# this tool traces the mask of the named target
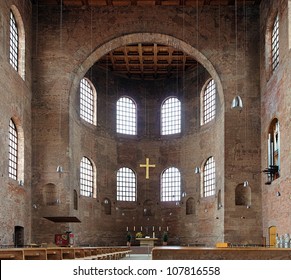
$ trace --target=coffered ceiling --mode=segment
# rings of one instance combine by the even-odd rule
[[[198,64],[196,60],[181,51],[168,46],[152,43],[140,43],[138,44],[128,45],[115,49],[99,60],[96,65],[128,78],[137,79],[151,80],[175,77],[180,76],[187,70],[196,68]]]

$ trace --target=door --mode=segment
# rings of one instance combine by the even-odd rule
[[[276,235],[277,231],[276,230],[276,226],[273,226],[269,227],[269,246],[271,247],[275,247],[276,245]]]
[[[23,247],[24,245],[24,228],[20,226],[15,226],[14,235],[14,243],[15,247]]]

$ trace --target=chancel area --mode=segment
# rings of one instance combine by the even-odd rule
[[[0,245],[3,256],[21,258],[34,253],[20,250],[28,247],[46,260],[48,254],[62,258],[98,256],[97,248],[108,249],[99,253],[112,259],[121,258],[130,251],[145,253],[150,248],[157,259],[185,258],[185,254],[176,248],[187,248],[187,258],[203,258],[203,248],[214,248],[205,255],[207,259],[224,258],[225,248],[217,255],[217,247],[225,247],[232,251],[231,259],[241,250],[256,250],[242,253],[241,258],[290,258],[291,236],[291,91],[290,49],[291,45],[291,2],[287,0],[278,1],[250,0],[122,0],[118,1],[88,0],[5,0],[0,3],[0,88],[1,93],[0,114],[0,156]],[[14,254],[7,252],[9,248],[14,248]],[[109,247],[117,249],[109,254]]]

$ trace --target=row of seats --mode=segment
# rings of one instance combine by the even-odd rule
[[[115,260],[120,259],[124,257],[132,251],[127,247],[50,247],[48,248],[18,248],[4,249],[0,249],[0,260],[64,260],[68,259],[97,260]]]

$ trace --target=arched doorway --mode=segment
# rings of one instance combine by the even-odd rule
[[[24,227],[20,226],[15,226],[14,231],[14,246],[17,247],[23,247],[24,245]]]

